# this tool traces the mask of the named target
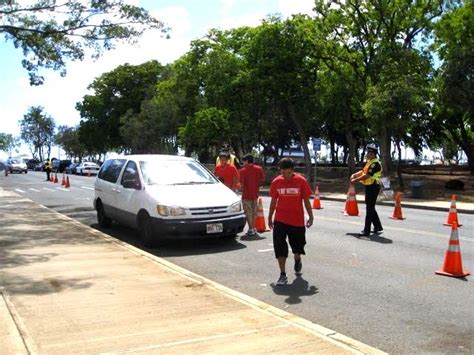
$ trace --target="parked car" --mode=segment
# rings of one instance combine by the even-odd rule
[[[31,170],[35,170],[37,165],[40,163],[37,159],[28,159],[26,163],[27,164],[27,168]]]
[[[96,175],[99,171],[100,167],[96,163],[90,162],[82,162],[75,168],[76,172],[76,174],[83,175]]]
[[[5,167],[8,171],[10,173],[16,172],[21,173],[25,173],[25,175],[28,171],[27,165],[20,159],[10,158],[5,161]]]
[[[59,173],[63,173],[68,166],[72,164],[72,161],[70,160],[60,160],[58,168],[57,172],[58,171]]]
[[[73,163],[71,164],[65,168],[65,172],[68,174],[76,174],[76,167],[80,165],[80,163]]]
[[[208,237],[234,236],[242,231],[246,222],[239,197],[216,178],[202,165],[191,158],[167,155],[132,155],[106,161],[102,166],[95,182],[95,191],[94,206],[97,212],[98,223],[102,227],[110,227],[113,220],[138,229],[145,246],[151,246],[165,239],[188,238],[195,236]]]

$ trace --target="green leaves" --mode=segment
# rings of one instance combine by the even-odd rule
[[[165,35],[169,30],[163,23],[150,15],[147,11],[142,8],[127,4],[121,0],[112,1],[106,0],[92,0],[88,2],[66,1],[67,2],[39,1],[28,5],[24,5],[16,1],[0,3],[0,32],[18,48],[22,49],[25,58],[22,62],[24,68],[28,71],[31,85],[41,85],[45,79],[39,74],[40,68],[59,70],[61,75],[66,75],[66,60],[82,60],[89,52],[92,58],[96,58],[101,55],[103,51],[112,49],[119,39],[133,44],[142,34],[146,29],[158,29]]]

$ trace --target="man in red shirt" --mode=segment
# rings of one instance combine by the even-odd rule
[[[242,204],[247,219],[248,229],[246,236],[251,237],[258,236],[255,227],[255,221],[257,213],[257,198],[258,200],[260,186],[263,185],[265,178],[263,169],[259,166],[254,164],[253,156],[249,154],[243,157],[243,167],[240,171],[240,181],[242,193]]]
[[[305,235],[305,226],[310,227],[313,223],[313,218],[312,207],[309,198],[311,194],[311,189],[306,179],[302,176],[294,173],[294,161],[290,158],[282,158],[279,164],[281,175],[277,176],[271,183],[270,190],[271,202],[268,217],[268,224],[270,229],[273,229],[273,240],[275,255],[278,261],[280,272],[280,276],[276,284],[278,286],[286,285],[288,281],[285,268],[288,251],[287,237],[293,253],[295,262],[294,269],[296,273],[300,273],[302,269],[301,255],[305,255],[304,246],[306,244]],[[305,224],[305,219],[303,207],[303,203],[309,217]]]
[[[238,182],[238,172],[235,166],[228,163],[229,162],[230,154],[226,152],[221,152],[219,155],[220,164],[215,167],[214,171],[214,175],[222,182],[228,187],[233,190],[236,190]]]

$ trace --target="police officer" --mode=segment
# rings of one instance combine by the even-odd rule
[[[376,146],[372,145],[366,146],[367,152],[367,160],[362,170],[359,171],[351,175],[350,181],[353,182],[360,181],[365,187],[365,199],[366,209],[365,228],[358,234],[361,236],[370,236],[370,228],[373,223],[374,227],[373,233],[378,234],[382,232],[383,228],[375,208],[377,197],[381,189],[382,165],[377,156],[378,151]]]
[[[47,177],[46,181],[50,181],[50,173],[52,169],[50,160],[48,159],[45,163],[44,167]]]

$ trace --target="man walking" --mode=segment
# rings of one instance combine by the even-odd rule
[[[255,221],[257,213],[257,201],[259,194],[260,186],[263,185],[265,178],[263,169],[259,166],[254,164],[254,157],[250,154],[243,157],[243,167],[240,171],[240,182],[242,193],[242,204],[247,220],[248,226],[248,230],[246,234],[247,237],[253,237],[258,236],[255,226]]]
[[[301,255],[305,255],[304,247],[306,243],[305,234],[305,226],[310,227],[313,223],[313,216],[312,207],[309,198],[311,194],[311,189],[306,179],[302,176],[294,172],[294,161],[290,158],[283,158],[279,163],[280,175],[273,180],[270,187],[271,202],[268,217],[268,224],[270,229],[273,229],[273,238],[274,250],[278,263],[280,271],[280,275],[276,285],[281,286],[287,284],[288,280],[286,273],[286,261],[288,257],[288,248],[287,239],[294,255],[294,269],[296,273],[300,273],[302,269],[302,264]],[[305,220],[303,204],[309,217],[305,225]]]
[[[219,159],[220,163],[215,167],[214,171],[214,175],[222,182],[228,187],[234,191],[238,188],[237,187],[239,177],[238,172],[235,166],[229,163],[230,155],[228,152],[221,152],[219,155]]]
[[[353,182],[360,181],[365,187],[365,199],[366,209],[365,228],[358,234],[361,236],[370,236],[370,230],[372,223],[374,226],[374,233],[378,234],[382,232],[383,228],[375,207],[377,198],[381,188],[380,183],[382,175],[382,165],[380,161],[377,157],[377,148],[370,144],[367,148],[367,161],[362,170],[359,171],[351,175],[350,181]]]
[[[52,170],[52,167],[51,162],[49,159],[45,162],[44,167],[46,174],[47,178],[46,181],[50,181],[50,174]]]

